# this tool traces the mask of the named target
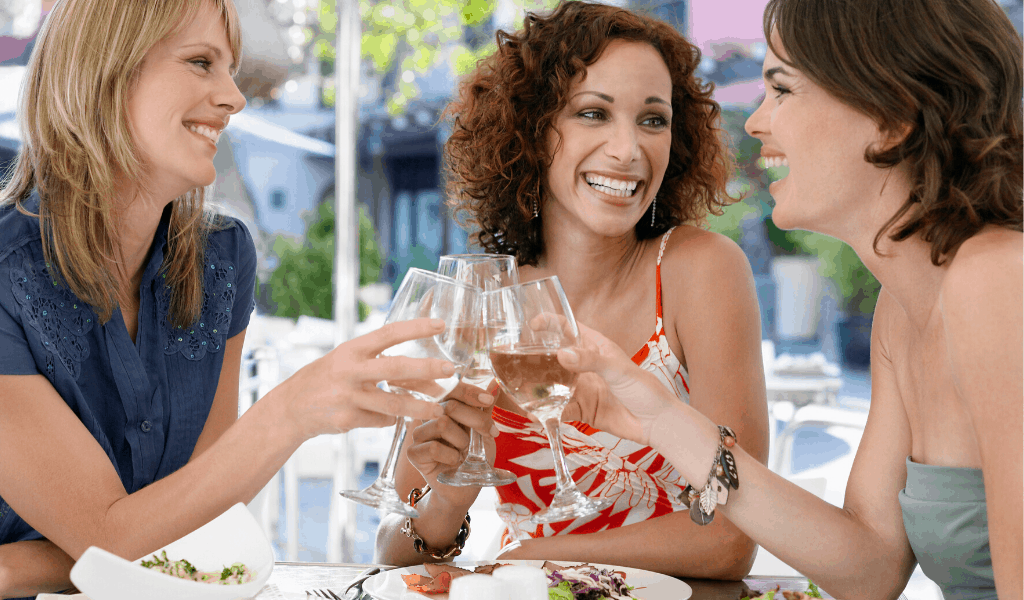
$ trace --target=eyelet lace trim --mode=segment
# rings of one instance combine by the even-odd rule
[[[26,259],[22,268],[12,268],[10,272],[15,297],[24,310],[27,323],[39,333],[44,348],[57,357],[76,381],[79,377],[82,361],[89,357],[90,351],[86,334],[95,326],[96,314],[69,290],[52,278],[44,261],[33,263]],[[54,375],[54,360],[48,353],[46,363],[47,376],[52,382]]]
[[[234,305],[236,269],[231,262],[221,259],[211,247],[207,252],[204,268],[204,297],[200,320],[187,327],[173,327],[167,317],[169,312],[171,287],[163,283],[163,289],[156,294],[160,321],[165,335],[164,353],[168,355],[179,353],[188,360],[198,361],[205,357],[208,352],[219,352],[223,346],[231,324],[231,310]]]

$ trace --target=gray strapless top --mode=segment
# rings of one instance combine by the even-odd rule
[[[899,494],[905,528],[910,543],[923,572],[939,586],[946,600],[980,600],[997,599],[990,552],[985,491],[981,469],[932,466],[913,462],[909,456],[906,461],[907,473],[906,487]]]

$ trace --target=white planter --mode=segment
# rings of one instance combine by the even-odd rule
[[[772,275],[776,288],[776,302],[775,311],[777,336],[782,339],[805,339],[813,337],[817,330],[821,312],[821,303],[823,291],[823,280],[818,271],[818,258],[801,256],[777,257],[772,261]]]

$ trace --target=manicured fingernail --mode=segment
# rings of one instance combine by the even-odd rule
[[[481,393],[478,397],[481,403],[489,405],[495,401],[495,397],[491,395],[486,393]]]
[[[490,435],[493,437],[497,437],[500,433],[499,429],[495,426],[497,425],[492,425],[491,429],[490,430]]]
[[[442,319],[438,319],[434,318],[436,319],[431,319],[430,323],[433,327],[438,328],[443,328],[445,324],[445,323]]]
[[[445,410],[443,406],[439,405],[435,405],[432,411],[433,417],[438,418],[445,414]]]
[[[562,362],[567,365],[577,365],[579,362],[579,357],[578,353],[574,350],[570,349],[561,349],[562,357]]]

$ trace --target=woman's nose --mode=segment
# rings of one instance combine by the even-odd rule
[[[245,106],[247,102],[244,96],[240,91],[233,77],[229,75],[223,76],[214,96],[214,102],[217,106],[225,108],[229,114],[234,114],[242,110]]]
[[[629,163],[640,158],[639,141],[636,129],[630,125],[621,125],[613,128],[611,136],[605,145],[605,151],[607,155],[625,164]]]
[[[763,97],[757,108],[746,121],[744,125],[744,129],[750,136],[757,137],[768,133],[768,115],[769,111],[766,107],[766,99]]]

